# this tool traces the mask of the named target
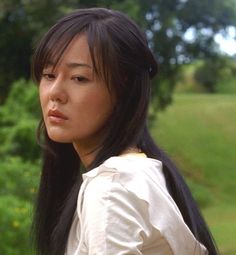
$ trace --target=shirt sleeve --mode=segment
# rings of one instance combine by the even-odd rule
[[[141,251],[144,240],[149,234],[149,229],[147,217],[147,207],[146,203],[127,190],[118,182],[113,181],[113,176],[104,174],[98,176],[91,181],[85,189],[82,207],[82,229],[84,237],[83,238],[89,255],[139,255],[143,253]]]

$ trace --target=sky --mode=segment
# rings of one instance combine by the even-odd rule
[[[215,41],[220,45],[220,49],[224,52],[230,55],[232,55],[236,54],[236,29],[234,27],[230,27],[228,30],[228,36],[224,37],[220,34],[217,34],[215,37]]]
[[[219,45],[220,50],[223,52],[228,54],[232,56],[232,55],[236,54],[236,28],[232,26],[228,28],[225,34],[225,35],[220,34],[216,34],[214,38],[215,40]],[[189,41],[190,42],[195,40],[196,34],[195,28],[189,28],[186,32],[184,36],[185,40]],[[202,33],[208,35],[210,34],[208,33],[212,33],[212,31],[208,29],[202,29]]]

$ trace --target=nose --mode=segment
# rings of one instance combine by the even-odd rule
[[[63,81],[60,77],[58,77],[52,82],[51,86],[52,85],[50,90],[49,95],[50,100],[54,102],[58,102],[62,104],[65,104],[67,102],[68,98],[68,96],[64,85],[65,85]]]

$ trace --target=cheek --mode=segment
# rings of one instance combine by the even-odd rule
[[[113,105],[112,101],[111,96],[110,94],[104,92],[102,95],[101,93],[98,97],[98,94],[93,95],[92,99],[91,97],[92,102],[94,102],[94,110],[96,106],[96,108],[97,116],[101,118],[104,117],[108,117],[111,113],[113,109]]]
[[[102,92],[104,93],[98,92],[92,92],[94,93],[90,93],[80,101],[77,108],[78,110],[78,115],[82,117],[85,124],[92,128],[98,128],[104,125],[112,113],[113,109],[113,105],[110,94],[107,92]]]
[[[40,104],[43,114],[46,110],[46,108],[48,100],[48,94],[45,88],[42,88],[42,86],[39,86],[39,96]]]

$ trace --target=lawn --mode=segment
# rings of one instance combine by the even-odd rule
[[[222,255],[232,255],[236,254],[236,245],[235,241],[236,233],[236,94],[232,95],[182,94],[174,95],[174,103],[164,111],[160,113],[157,120],[153,125],[152,132],[157,142],[172,158],[175,161],[186,177],[196,199],[201,206],[203,212],[217,242]]]

